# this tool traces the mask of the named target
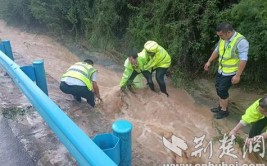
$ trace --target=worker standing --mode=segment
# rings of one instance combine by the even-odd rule
[[[148,41],[144,44],[144,48],[143,50],[149,58],[149,62],[148,63],[144,65],[144,70],[153,71],[151,72],[156,71],[156,79],[160,88],[161,92],[169,96],[166,89],[166,85],[164,79],[165,74],[166,76],[167,71],[171,64],[171,58],[167,51],[155,41]]]
[[[228,91],[232,84],[236,84],[240,82],[240,78],[242,73],[245,68],[248,58],[249,43],[244,36],[234,30],[232,26],[228,23],[220,23],[217,27],[216,31],[220,39],[217,46],[208,60],[204,66],[204,70],[208,71],[211,64],[214,60],[218,58],[218,71],[215,78],[215,85],[217,94],[219,97],[219,106],[210,110],[215,113],[215,119],[221,119],[229,115],[228,107],[229,95]]]

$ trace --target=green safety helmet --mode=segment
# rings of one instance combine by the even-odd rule
[[[157,42],[153,41],[147,41],[144,45],[144,47],[147,52],[151,52],[156,53],[157,51],[158,46],[159,46]]]

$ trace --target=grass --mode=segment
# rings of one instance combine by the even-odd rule
[[[184,72],[177,69],[178,70],[176,70],[172,73],[170,74],[171,76],[172,81],[174,86],[178,88],[183,88],[187,90],[190,90],[199,89],[198,85],[195,83],[193,79]]]
[[[242,152],[245,143],[245,139],[239,136],[235,136],[237,137],[234,139],[234,143],[235,145],[236,143]],[[221,140],[225,139],[224,136],[225,135],[220,134],[219,136],[213,137],[213,141],[218,141],[219,142]],[[229,136],[229,139],[227,135],[227,140],[231,139],[230,138]]]

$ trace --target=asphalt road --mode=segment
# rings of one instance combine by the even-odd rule
[[[2,114],[0,114],[0,166],[33,166],[35,165],[33,160],[32,160],[30,156],[26,151],[23,146],[17,139],[13,134],[11,129],[9,125],[8,124],[7,119],[4,118]]]

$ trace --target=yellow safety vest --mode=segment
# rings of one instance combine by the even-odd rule
[[[71,66],[67,71],[62,77],[62,78],[66,77],[70,77],[78,79],[82,81],[87,87],[91,92],[93,88],[92,83],[92,78],[91,78],[93,73],[97,70],[90,65],[84,62],[78,62]]]
[[[259,120],[263,119],[265,116],[259,112],[259,100],[261,99],[259,99],[256,101],[246,109],[246,111],[244,115],[242,115],[242,118],[241,118],[244,123],[249,124],[250,124]]]
[[[150,58],[150,61],[144,66],[144,70],[151,70],[152,68],[155,69],[160,67],[163,68],[169,68],[171,64],[171,58],[167,51],[162,47],[160,46],[158,46],[157,51],[156,51],[154,56]]]
[[[230,74],[235,72],[238,70],[238,66],[240,61],[238,54],[237,45],[242,39],[245,39],[245,37],[239,33],[237,33],[233,40],[229,42],[225,49],[225,40],[220,39],[218,47],[218,52],[219,56],[218,60],[219,64],[219,70],[226,74]]]

